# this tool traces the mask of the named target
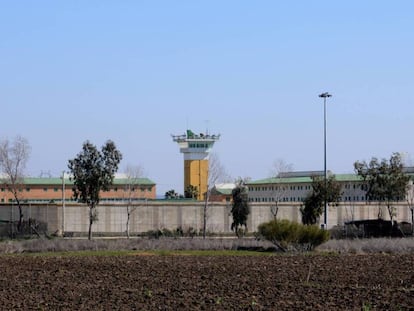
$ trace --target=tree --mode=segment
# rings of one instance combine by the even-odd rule
[[[231,225],[231,230],[235,232],[238,237],[243,236],[243,231],[242,227],[244,226],[244,231],[248,231],[247,224],[247,218],[250,213],[250,205],[249,207],[247,188],[243,180],[239,180],[236,185],[236,186],[232,191],[233,203],[231,211],[233,217],[233,221]]]
[[[97,150],[96,146],[87,141],[83,145],[82,151],[73,159],[69,161],[68,167],[71,172],[74,183],[73,191],[75,199],[87,204],[89,208],[89,226],[88,239],[92,239],[92,225],[97,219],[96,207],[100,200],[100,192],[109,190],[109,186],[113,184],[114,174],[118,171],[118,166],[122,158],[121,152],[117,150],[113,141],[108,140],[103,147],[101,151]]]
[[[276,219],[279,208],[279,204],[287,194],[288,190],[287,186],[283,182],[283,174],[293,171],[293,165],[287,163],[282,159],[276,159],[273,164],[271,172],[271,177],[276,180],[276,185],[274,186],[271,194],[273,203],[270,207],[270,211],[273,216],[273,219]]]
[[[312,185],[311,183],[312,190],[305,199],[302,206],[300,210],[302,215],[302,223],[308,225],[312,225],[317,223],[324,210],[325,200],[327,204],[331,203],[335,204],[340,201],[342,193],[341,188],[341,184],[336,180],[334,175],[330,175],[327,179],[325,185],[325,181],[324,177],[318,176],[313,176],[312,179]]]
[[[412,180],[410,179],[408,184],[407,191],[407,201],[411,214],[411,234],[414,235],[414,185]]]
[[[216,183],[223,181],[228,181],[229,177],[221,163],[218,156],[214,153],[211,153],[209,159],[209,166],[208,177],[207,190],[204,195],[203,218],[203,238],[205,239],[206,237],[207,223],[209,203],[211,192]]]
[[[18,135],[12,142],[7,139],[0,141],[0,167],[3,172],[3,178],[1,178],[2,183],[4,183],[6,187],[12,194],[18,206],[19,212],[19,219],[17,228],[20,233],[22,228],[23,218],[23,213],[21,203],[21,195],[24,185],[24,172],[31,150],[28,140]]]
[[[367,199],[370,201],[385,202],[391,222],[392,224],[395,213],[395,209],[393,206],[393,202],[400,201],[405,199],[408,184],[409,180],[409,176],[404,173],[402,159],[401,155],[398,153],[393,153],[388,162],[385,158],[380,161],[376,158],[374,156],[368,164],[366,161],[360,162],[358,161],[353,164],[356,172],[365,181]]]
[[[196,199],[198,196],[199,191],[197,186],[189,185],[188,185],[185,190],[184,193],[184,197],[188,199]]]
[[[173,189],[170,190],[165,193],[165,199],[177,199],[182,197],[182,195],[180,195]]]
[[[126,233],[128,240],[130,237],[130,222],[131,214],[135,211],[137,207],[132,205],[132,201],[137,198],[137,188],[139,185],[139,179],[143,174],[143,170],[141,166],[136,166],[128,165],[126,169],[126,178],[125,189],[124,194],[125,192],[127,202],[126,205],[127,214],[126,229]]]

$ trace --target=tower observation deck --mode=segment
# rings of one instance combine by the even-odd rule
[[[207,133],[194,134],[191,130],[187,130],[185,135],[172,135],[173,141],[179,145],[180,151],[184,156],[184,189],[191,185],[192,186],[197,187],[198,193],[197,200],[202,200],[207,191],[208,183],[209,154],[215,142],[219,140],[220,135],[211,135]]]

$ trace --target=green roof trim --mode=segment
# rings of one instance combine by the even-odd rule
[[[24,179],[24,184],[29,185],[62,185],[62,179],[58,177],[47,178],[45,177],[27,177],[25,178]],[[65,178],[65,183],[66,185],[71,184],[73,184],[73,181],[71,181],[67,178]]]
[[[62,179],[58,177],[47,178],[43,177],[28,177],[24,178],[24,184],[27,185],[51,185],[62,186]],[[147,178],[128,179],[126,178],[115,178],[113,182],[113,185],[126,185],[124,184],[139,185],[152,186],[156,185],[153,181]],[[65,178],[65,185],[73,185],[73,180],[68,179],[70,178]]]
[[[114,179],[113,184],[115,185],[119,185],[119,184],[123,185],[127,184],[136,185],[155,185],[155,183],[151,180],[147,178],[138,178],[134,179],[122,178],[116,178],[118,179]]]
[[[224,195],[231,195],[232,193],[232,189],[224,188],[226,189],[215,188],[214,190],[218,193]]]
[[[303,177],[292,177],[280,178],[276,177],[257,180],[246,183],[248,185],[270,184],[283,184],[304,183],[309,183],[313,182],[311,177],[305,177],[307,176]],[[337,181],[345,182],[350,181],[348,182],[362,181],[362,178],[360,176],[353,174],[334,174],[335,177]]]

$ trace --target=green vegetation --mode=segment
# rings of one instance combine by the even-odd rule
[[[184,196],[179,194],[173,189],[170,190],[165,193],[165,199],[183,199],[184,197]]]
[[[409,180],[410,180],[409,176],[404,173],[402,159],[400,153],[393,153],[389,160],[383,159],[380,161],[375,157],[368,163],[364,161],[362,162],[355,162],[354,167],[357,174],[362,177],[365,183],[367,200],[374,201],[385,202],[389,213],[390,219],[392,223],[395,215],[395,209],[392,205],[392,202],[404,200],[406,195]]]
[[[188,185],[184,191],[184,197],[188,199],[197,199],[199,195],[199,190],[197,186],[189,185]]]
[[[274,244],[282,251],[293,250],[312,250],[317,246],[325,242],[329,239],[329,232],[325,230],[320,229],[315,225],[304,225],[286,220],[273,220],[269,222],[261,224],[258,229],[261,236]]]
[[[96,146],[87,141],[83,145],[82,151],[73,159],[69,161],[68,167],[71,172],[73,181],[73,191],[75,199],[79,199],[79,201],[88,205],[89,209],[89,226],[88,237],[90,241],[92,237],[92,225],[97,219],[96,207],[100,200],[100,192],[103,190],[109,190],[109,186],[113,183],[114,175],[118,171],[118,166],[122,158],[122,155],[113,142],[108,140],[103,147],[101,151],[97,150]]]
[[[238,237],[242,236],[248,231],[247,224],[247,218],[250,213],[250,208],[249,204],[248,199],[247,187],[245,186],[243,181],[239,181],[235,188],[232,190],[233,204],[231,211],[233,217],[233,221],[231,225],[231,230],[235,232]]]
[[[309,225],[313,225],[317,223],[324,210],[325,203],[332,203],[336,204],[340,199],[342,194],[341,191],[341,185],[336,180],[334,175],[330,175],[325,183],[324,177],[316,176],[312,177],[312,192],[305,198],[304,202],[303,207],[301,207],[302,220],[303,224]]]

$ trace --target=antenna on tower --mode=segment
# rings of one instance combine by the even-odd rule
[[[204,120],[206,124],[206,135],[209,135],[209,129],[208,124],[209,126],[209,120]]]

